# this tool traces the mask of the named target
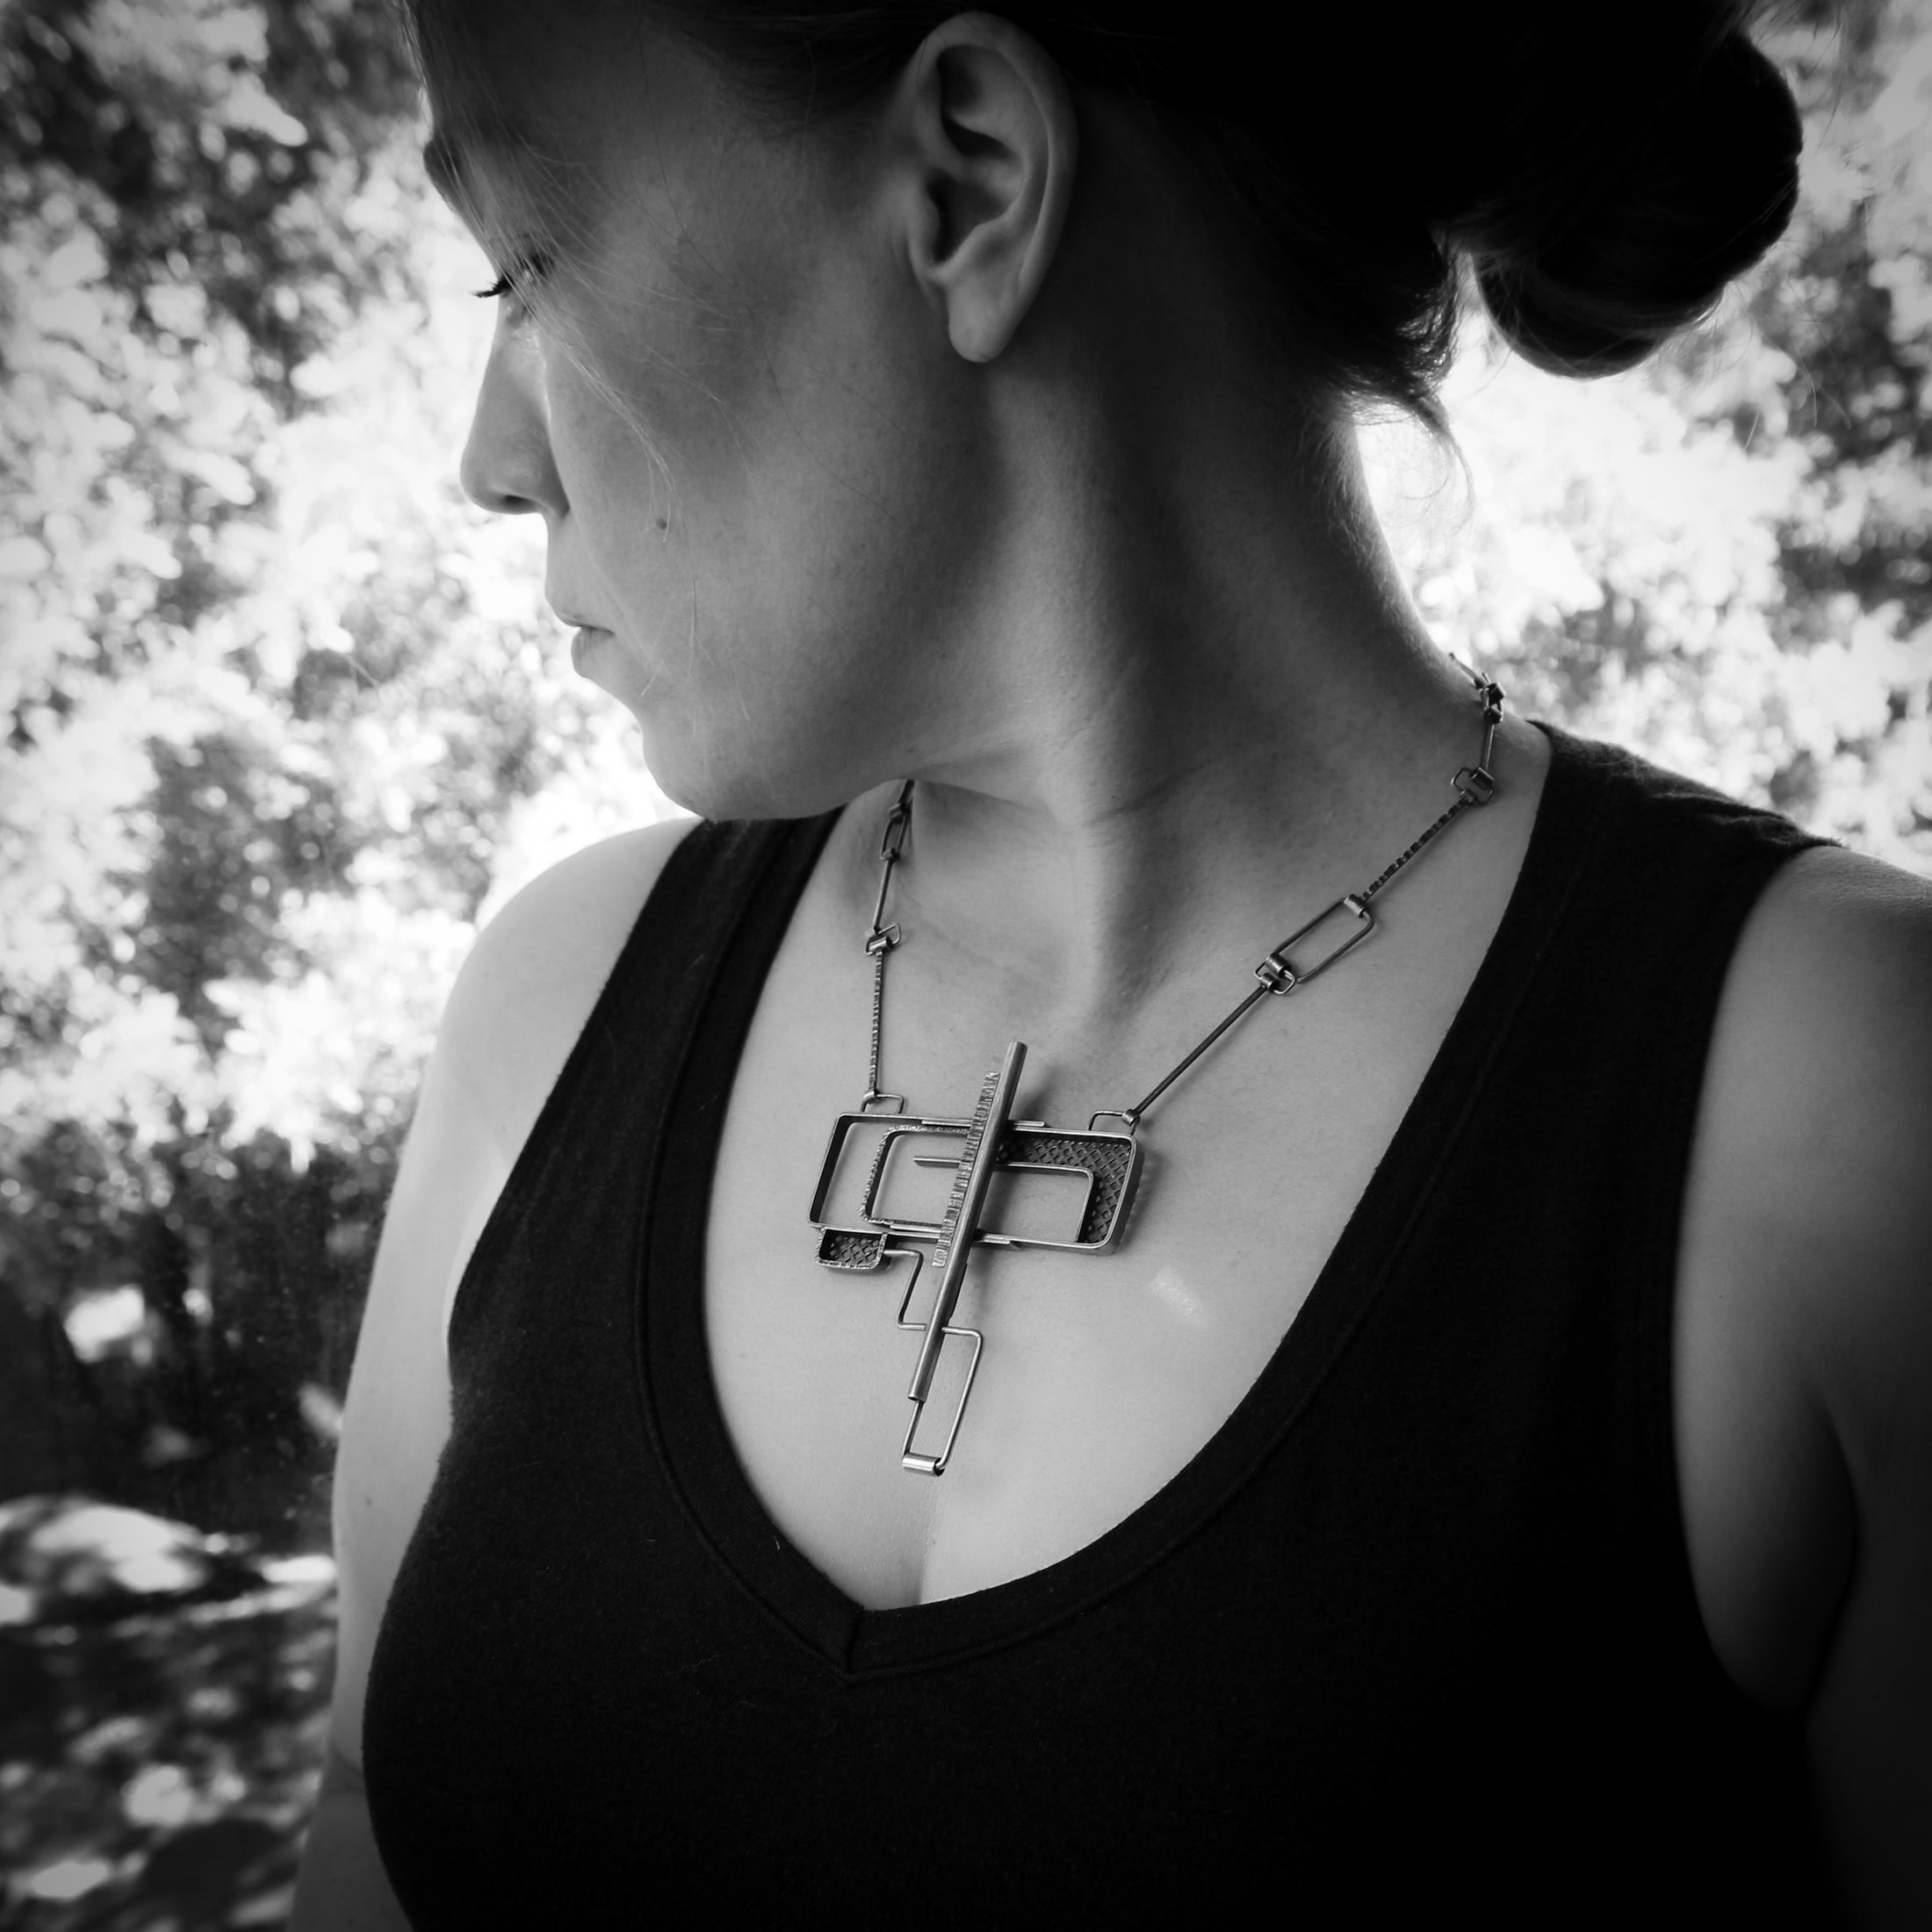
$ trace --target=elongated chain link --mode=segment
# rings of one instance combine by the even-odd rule
[[[1452,782],[1458,794],[1457,801],[1389,864],[1358,898],[1365,904],[1373,899],[1399,872],[1465,811],[1490,802],[1496,789],[1492,763],[1496,731],[1503,714],[1505,696],[1501,686],[1461,666],[1475,685],[1481,703],[1484,733],[1481,751],[1475,766],[1460,768]]]
[[[882,1100],[897,1099],[903,1107],[904,1097],[884,1093],[880,1089],[883,1005],[887,957],[903,937],[899,925],[882,926],[893,869],[899,861],[910,818],[914,781],[906,780],[887,819],[880,847],[881,872],[878,891],[865,948],[875,962],[867,1090],[861,1105],[863,1112]]]
[[[1505,696],[1500,685],[1456,660],[1475,687],[1485,731],[1477,762],[1460,768],[1452,781],[1457,800],[1386,867],[1366,888],[1343,897],[1273,948],[1254,969],[1258,983],[1132,1107],[1096,1112],[1092,1120],[1114,1119],[1134,1131],[1149,1108],[1213,1046],[1266,997],[1288,995],[1320,974],[1366,938],[1375,925],[1370,904],[1395,876],[1463,813],[1491,802],[1496,789],[1492,763],[1496,731],[1503,715]],[[868,1086],[861,1110],[887,1100],[904,1107],[904,1097],[880,1089],[883,1001],[887,956],[904,939],[899,925],[882,926],[893,868],[898,863],[911,817],[914,781],[907,780],[889,814],[882,840],[880,885],[865,948],[875,962]],[[1295,966],[1287,956],[1289,948],[1339,918],[1354,922],[1341,939],[1311,964]]]

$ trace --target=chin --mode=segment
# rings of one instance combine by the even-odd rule
[[[873,775],[850,769],[836,756],[800,757],[800,746],[811,744],[810,735],[797,726],[764,733],[753,721],[739,720],[728,730],[703,731],[660,715],[638,712],[646,762],[660,789],[674,804],[712,820],[799,818],[811,817],[843,804],[890,774]]]

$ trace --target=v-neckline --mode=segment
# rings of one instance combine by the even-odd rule
[[[667,1103],[658,1170],[645,1183],[638,1301],[638,1379],[645,1421],[693,1529],[715,1559],[768,1616],[834,1669],[853,1677],[926,1669],[1022,1640],[1121,1590],[1201,1527],[1296,1427],[1390,1274],[1453,1150],[1486,1078],[1568,905],[1605,791],[1602,772],[1565,733],[1542,724],[1552,752],[1532,826],[1504,911],[1454,1019],[1300,1310],[1259,1374],[1203,1447],[1159,1489],[1092,1541],[1040,1569],[967,1595],[876,1610],[849,1597],[785,1537],[746,1477],[724,1420],[710,1365],[704,1315],[706,1213],[732,1082],[764,982],[837,814],[785,829],[746,896]],[[685,1212],[660,1215],[655,1203],[667,1194],[692,1203]]]

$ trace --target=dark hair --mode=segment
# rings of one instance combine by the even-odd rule
[[[1244,227],[1306,374],[1349,401],[1388,400],[1438,422],[1434,388],[1452,354],[1463,262],[1504,336],[1539,367],[1585,377],[1626,369],[1712,307],[1727,285],[1777,239],[1795,203],[1801,128],[1789,90],[1747,35],[1750,0],[1643,0],[1585,10],[1561,0],[1494,0],[1488,6],[1340,4],[1293,14],[1141,0],[1107,7],[1069,0],[1020,0],[992,9],[1042,42],[1076,85],[1137,99],[1195,166],[1219,210]],[[946,0],[634,0],[637,7],[715,59],[757,101],[811,119],[854,106],[894,78],[927,33],[962,8]],[[473,0],[407,0],[415,37],[433,94],[459,96],[475,65]]]

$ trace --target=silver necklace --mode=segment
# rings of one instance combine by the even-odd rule
[[[811,1208],[819,1265],[847,1272],[877,1272],[910,1259],[897,1324],[922,1337],[908,1396],[914,1407],[900,1453],[905,1470],[937,1477],[948,1464],[977,1372],[984,1337],[952,1321],[973,1250],[981,1246],[1102,1253],[1121,1240],[1141,1171],[1140,1121],[1170,1087],[1264,998],[1294,993],[1353,950],[1375,929],[1372,902],[1402,870],[1467,810],[1489,804],[1496,789],[1490,761],[1505,696],[1498,684],[1461,666],[1475,687],[1484,732],[1480,758],[1452,779],[1457,799],[1363,890],[1344,895],[1268,952],[1254,969],[1255,986],[1131,1107],[1099,1109],[1082,1131],[1012,1117],[1027,1047],[1012,1042],[986,1076],[970,1116],[908,1116],[905,1097],[881,1089],[881,1054],[887,960],[904,937],[898,924],[883,924],[892,876],[911,821],[914,783],[905,781],[888,816],[880,850],[881,875],[865,950],[874,962],[868,1085],[857,1109],[837,1116]],[[1044,1173],[1077,1185],[1059,1236],[1003,1231],[984,1222],[995,1176]],[[904,1182],[907,1158],[914,1169],[952,1170],[952,1181],[938,1220],[893,1215],[884,1205],[887,1190]],[[914,1446],[948,1342],[968,1348],[949,1421],[937,1448]],[[928,1248],[939,1282],[925,1318],[907,1319]],[[1308,941],[1301,964],[1290,955]],[[1339,937],[1311,938],[1331,926]]]

